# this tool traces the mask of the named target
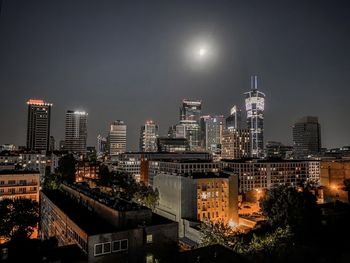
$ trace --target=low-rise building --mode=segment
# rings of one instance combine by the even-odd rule
[[[43,191],[41,195],[41,234],[43,239],[47,239],[53,236],[57,238],[59,246],[74,244],[78,245],[86,256],[88,262],[144,262],[148,255],[157,258],[159,252],[165,252],[176,245],[178,238],[178,225],[174,222],[152,213],[152,211],[136,204],[95,192],[88,188],[84,188],[78,185],[71,185],[63,184],[60,190]]]
[[[204,221],[209,220],[213,222],[223,222],[232,226],[238,223],[238,177],[231,173],[207,171],[197,171],[187,172],[183,170],[176,172],[165,169],[160,169],[155,175],[153,179],[153,188],[159,192],[159,201],[155,211],[159,214],[172,220],[179,222],[179,236],[182,238],[187,237],[191,239],[187,234],[186,224],[186,220],[193,221]]]
[[[100,178],[99,173],[99,164],[94,162],[93,163],[88,161],[78,161],[75,166],[75,171],[76,169],[75,176],[75,181],[78,182],[84,182],[88,183],[91,187],[95,187],[97,182]]]
[[[344,180],[350,179],[350,159],[346,158],[338,159],[332,158],[329,158],[321,160],[321,166],[320,185],[324,187],[324,197],[325,201],[340,200],[348,203],[348,193],[344,189]]]
[[[0,200],[7,198],[28,198],[39,202],[39,197],[40,173],[36,171],[24,171],[10,170],[8,171],[4,170],[0,172]]]
[[[276,160],[245,159],[241,160],[222,160],[222,169],[230,171],[239,176],[239,192],[242,193],[257,189],[269,189],[275,186],[284,184],[294,186],[305,181],[309,181],[319,185],[320,178],[320,161],[314,160],[282,160],[280,159]]]

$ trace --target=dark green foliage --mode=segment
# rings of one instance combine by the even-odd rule
[[[76,160],[72,154],[69,154],[64,156],[59,159],[58,167],[58,171],[62,176],[62,180],[66,181],[70,183],[71,183],[75,181],[75,174],[76,168],[75,170]]]
[[[30,199],[5,199],[0,202],[0,235],[10,239],[17,238],[28,238],[33,232],[39,221],[39,210],[38,203]]]
[[[149,208],[154,209],[157,203],[159,198],[159,194],[157,190],[153,190],[153,188],[137,182],[135,180],[132,176],[126,173],[118,172],[110,172],[107,166],[100,166],[100,178],[99,185],[109,186],[112,187],[114,194],[116,194],[120,197],[127,200],[132,200],[136,202]]]
[[[321,212],[316,202],[316,198],[306,187],[302,191],[298,191],[294,188],[285,186],[280,186],[270,190],[265,197],[261,199],[260,204],[263,213],[267,218],[268,223],[275,228],[289,226],[291,227],[293,233],[301,235],[306,231],[309,233],[319,230],[321,219]]]

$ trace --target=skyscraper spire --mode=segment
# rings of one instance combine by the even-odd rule
[[[258,83],[258,79],[257,75],[252,75],[251,78],[251,90],[257,90]]]

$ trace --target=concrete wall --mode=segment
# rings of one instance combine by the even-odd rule
[[[154,189],[158,189],[159,193],[159,203],[156,209],[157,213],[169,219],[174,221],[179,222],[179,234],[181,238],[183,235],[183,227],[181,221],[182,218],[196,219],[197,215],[197,196],[196,181],[191,178],[174,175],[170,175],[161,173],[154,177],[153,185]]]

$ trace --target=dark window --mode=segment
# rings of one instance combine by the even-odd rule
[[[120,241],[113,241],[113,244],[112,251],[115,252],[119,251],[121,248]]]
[[[121,243],[121,250],[127,250],[128,248],[128,240],[122,240]]]
[[[95,251],[94,252],[95,256],[103,254],[102,253],[102,244],[99,244],[95,245]]]

